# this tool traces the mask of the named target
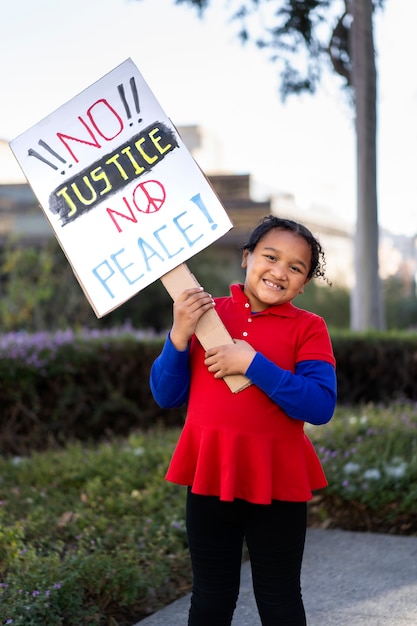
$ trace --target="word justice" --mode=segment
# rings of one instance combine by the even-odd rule
[[[128,250],[122,248],[105,259],[92,269],[92,273],[112,299],[116,297],[114,292],[121,283],[126,287],[126,283],[131,286],[140,281],[149,277],[150,272],[155,272],[155,279],[168,271],[161,271],[156,275],[157,270],[166,263],[182,253],[180,263],[188,257],[185,253],[186,249],[192,249],[195,245],[204,235],[204,230],[195,223],[195,213],[184,211],[172,219],[171,223],[165,224],[149,234],[146,239],[139,237],[137,241],[137,248]],[[149,279],[145,285],[149,284]]]
[[[65,185],[60,187],[53,191],[49,198],[49,208],[52,213],[60,216],[63,225],[67,224],[89,210],[102,201],[103,197],[117,193],[136,178],[149,171],[178,145],[173,131],[161,123],[149,127],[125,144],[119,147],[117,151],[106,155],[68,181]]]

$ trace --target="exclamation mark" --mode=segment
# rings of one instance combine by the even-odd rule
[[[126,112],[127,118],[131,121],[132,116],[128,101],[127,100],[123,83],[118,86],[118,91]],[[136,112],[138,115],[140,112],[139,98],[135,81],[134,77],[130,77],[130,86],[135,106]],[[133,127],[133,122],[129,121],[129,125]],[[138,122],[140,122],[143,120],[139,117]]]
[[[135,81],[135,77],[131,77],[130,80],[130,85],[135,105],[136,111],[136,112],[139,116],[140,112],[139,98]],[[138,122],[139,122],[143,121],[139,117]]]
[[[212,230],[216,230],[218,226],[214,221],[208,211],[201,197],[201,196],[200,192],[191,198],[191,199],[202,212],[204,216],[207,220],[210,225]]]
[[[42,162],[48,165],[55,170],[59,169],[55,164],[51,162],[34,149],[30,148],[28,151],[28,156],[33,156],[38,159]],[[39,140],[38,143],[41,147],[47,150],[50,154],[56,158],[61,162],[65,164],[66,160],[62,157],[54,150],[43,140]],[[65,174],[65,171],[61,171],[61,174]],[[68,166],[71,167],[71,164]]]

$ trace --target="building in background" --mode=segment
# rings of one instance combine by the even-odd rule
[[[38,243],[53,234],[36,197],[30,187],[7,142],[0,139],[0,244],[10,237],[17,239],[27,244]]]
[[[226,172],[223,166],[222,145],[213,135],[199,125],[179,126],[178,131],[187,147],[209,180],[233,223],[234,228],[213,245],[238,250],[246,241],[249,234],[264,216],[272,214],[302,222],[317,236],[325,249],[327,262],[327,274],[335,285],[351,289],[354,283],[353,253],[354,224],[347,223],[334,211],[320,205],[313,205],[307,209],[298,206],[293,195],[289,193],[278,193],[261,200],[254,200],[251,191],[251,178],[249,173]],[[53,236],[53,232],[38,202],[26,180],[6,141],[0,139],[0,243],[10,237],[17,238],[24,244],[40,243],[46,239]],[[382,229],[380,235],[380,272],[382,278],[397,277],[403,282],[405,289],[415,289],[417,274],[417,239],[414,233],[410,237],[394,235]]]

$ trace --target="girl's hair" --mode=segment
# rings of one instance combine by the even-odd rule
[[[326,262],[324,250],[316,237],[303,225],[292,220],[271,215],[264,218],[258,226],[252,232],[247,243],[241,249],[253,252],[257,244],[273,229],[284,230],[290,231],[299,236],[303,237],[310,247],[311,251],[311,263],[307,278],[322,278],[329,284],[331,284],[325,275]]]

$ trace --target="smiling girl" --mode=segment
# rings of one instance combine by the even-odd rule
[[[164,408],[187,405],[186,421],[167,473],[167,480],[188,486],[186,516],[189,547],[193,572],[193,587],[188,626],[230,626],[239,592],[242,549],[245,539],[250,557],[255,597],[263,626],[305,626],[306,620],[301,592],[300,577],[306,531],[307,505],[314,490],[327,486],[326,478],[314,448],[304,432],[304,423],[324,424],[332,418],[336,401],[335,361],[329,335],[323,318],[293,306],[292,301],[312,278],[324,277],[324,253],[319,242],[306,227],[291,220],[269,216],[255,229],[243,249],[242,266],[246,271],[245,285],[231,285],[231,296],[214,299],[201,288],[186,289],[174,304],[173,324],[161,354],[151,368],[151,387],[155,400]],[[198,319],[213,306],[235,342],[204,351],[194,334]],[[234,395],[221,378],[236,374],[244,374],[253,384]]]

